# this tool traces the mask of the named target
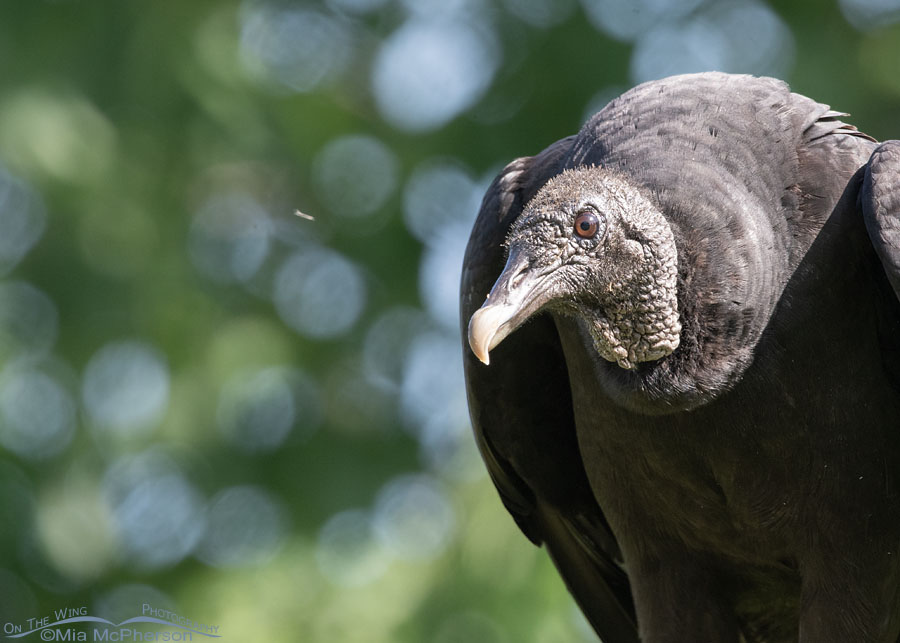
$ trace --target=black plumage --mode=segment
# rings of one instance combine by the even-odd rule
[[[675,77],[638,86],[614,100],[574,135],[506,166],[487,191],[466,252],[461,287],[461,322],[468,331],[465,365],[470,410],[478,445],[505,505],[527,537],[546,548],[583,611],[605,643],[646,642],[895,642],[900,634],[900,227],[900,141],[878,143],[841,120],[845,115],[797,94],[775,79],[708,73]]]

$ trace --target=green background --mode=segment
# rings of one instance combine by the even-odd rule
[[[849,120],[879,140],[900,135],[900,1],[888,0],[749,2],[565,0],[340,0],[308,2],[80,0],[0,2],[0,628],[74,606],[116,622],[138,615],[143,602],[219,628],[225,640],[336,642],[557,642],[594,640],[543,552],[529,545],[503,510],[472,445],[465,408],[455,304],[461,252],[482,193],[501,166],[576,131],[587,115],[636,82],[673,73],[707,69],[780,75],[798,91],[854,115]]]

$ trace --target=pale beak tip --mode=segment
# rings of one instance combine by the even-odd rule
[[[489,365],[489,360],[490,342],[493,336],[493,332],[486,329],[483,320],[483,309],[480,309],[473,314],[470,320],[468,327],[468,342],[473,353],[484,365]]]
[[[474,355],[485,365],[489,365],[489,353],[514,331],[529,317],[540,309],[540,304],[546,297],[544,284],[548,270],[537,272],[530,268],[530,260],[520,251],[512,251],[503,271],[494,284],[483,305],[471,315],[468,325],[468,342]]]
[[[472,315],[468,328],[468,338],[469,344],[475,356],[485,365],[489,365],[489,352],[499,344],[509,333],[511,329],[508,324],[515,312],[515,308],[507,305],[486,305]]]

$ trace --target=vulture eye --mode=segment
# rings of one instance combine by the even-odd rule
[[[597,215],[590,211],[583,211],[576,216],[574,226],[575,232],[579,237],[586,238],[592,238],[596,236],[600,226],[600,223]]]

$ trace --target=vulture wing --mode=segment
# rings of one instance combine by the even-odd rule
[[[900,300],[900,140],[892,140],[881,144],[874,151],[866,168],[860,197],[862,209],[869,236],[883,266],[894,291]]]
[[[604,643],[638,643],[638,638],[628,577],[616,562],[620,557],[618,546],[591,492],[576,440],[568,372],[555,325],[550,317],[541,315],[516,332],[492,353],[490,368],[477,361],[464,339],[464,363],[470,412],[477,443],[501,499],[524,533],[536,544],[544,544],[573,595]],[[503,244],[509,225],[546,180],[562,171],[565,157],[570,153],[574,136],[555,143],[537,155],[514,160],[499,174],[485,196],[466,251],[461,286],[461,316],[464,338],[469,319],[484,301],[505,263]]]

